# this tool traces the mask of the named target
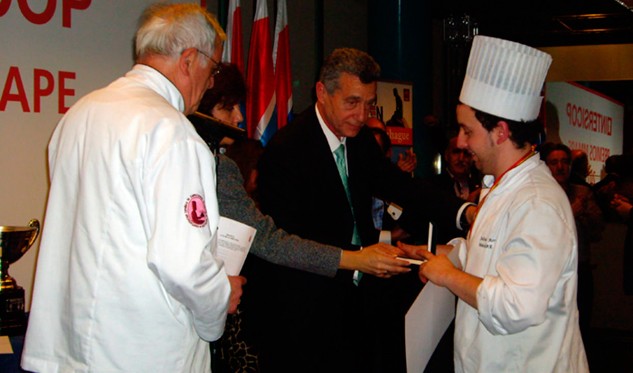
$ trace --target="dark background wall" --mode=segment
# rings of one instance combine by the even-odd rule
[[[415,174],[425,175],[431,171],[431,158],[436,149],[432,131],[421,122],[425,115],[434,114],[439,120],[443,130],[454,125],[454,105],[458,96],[469,44],[458,40],[448,41],[444,21],[451,16],[461,22],[463,15],[469,15],[480,33],[525,43],[535,47],[590,44],[633,43],[633,11],[614,0],[588,0],[581,2],[569,0],[537,0],[516,5],[521,7],[519,12],[503,1],[420,0],[301,0],[287,1],[293,83],[294,112],[299,112],[313,103],[313,88],[323,57],[337,47],[353,47],[367,51],[381,64],[384,79],[413,82],[414,92],[413,118],[415,149],[421,164]],[[627,81],[615,79],[598,82],[587,82],[595,89],[625,104],[625,121],[624,146],[625,152],[633,152],[633,109],[633,72]],[[244,43],[244,53],[247,57],[255,0],[242,0]],[[223,24],[228,0],[209,0],[207,4],[209,9],[217,13]],[[274,28],[276,5],[275,0],[267,0],[269,15]]]

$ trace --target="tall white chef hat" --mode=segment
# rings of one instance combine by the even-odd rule
[[[541,91],[549,67],[552,61],[551,56],[541,51],[518,43],[491,37],[476,35],[474,39],[459,100],[468,106],[498,117],[518,121],[532,121],[538,117],[542,100]]]

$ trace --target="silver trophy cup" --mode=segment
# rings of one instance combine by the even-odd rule
[[[26,319],[24,309],[25,300],[24,289],[16,284],[15,279],[10,276],[8,271],[9,265],[17,261],[27,252],[34,242],[39,234],[40,230],[40,224],[38,220],[32,219],[26,227],[8,226],[0,226],[0,278],[1,282],[0,289],[0,335],[15,335],[24,334],[26,327]]]

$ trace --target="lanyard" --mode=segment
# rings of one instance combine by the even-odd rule
[[[470,237],[471,233],[476,221],[476,219],[480,210],[487,198],[492,192],[500,183],[504,176],[510,171],[515,168],[519,166],[531,157],[536,154],[535,147],[536,146],[532,146],[530,151],[523,156],[516,162],[506,170],[497,178],[495,180],[493,184],[482,200],[478,203],[474,218],[469,230],[468,237]]]

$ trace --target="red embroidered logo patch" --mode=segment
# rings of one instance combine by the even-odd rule
[[[186,217],[190,224],[197,227],[202,227],[206,225],[208,220],[206,208],[204,200],[200,195],[194,194],[189,197],[186,202],[184,208]]]

